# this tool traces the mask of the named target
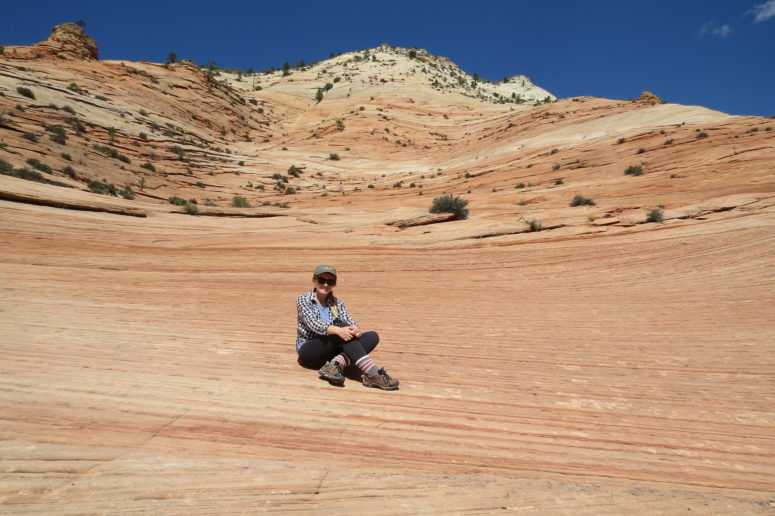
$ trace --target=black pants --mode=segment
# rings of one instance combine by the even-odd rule
[[[343,353],[347,356],[351,364],[353,364],[371,352],[377,345],[379,341],[379,336],[375,331],[364,332],[361,337],[346,342],[336,335],[329,335],[317,337],[307,340],[298,351],[298,363],[307,368],[318,369],[337,355]]]

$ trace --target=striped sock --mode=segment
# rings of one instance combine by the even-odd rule
[[[378,369],[372,360],[368,355],[367,354],[356,362],[356,364],[367,376],[373,376],[378,373]]]
[[[340,354],[336,356],[330,361],[337,363],[344,368],[345,367],[349,364],[349,360],[346,355],[342,354]]]

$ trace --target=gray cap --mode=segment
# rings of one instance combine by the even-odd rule
[[[335,268],[328,265],[318,265],[315,270],[314,275],[314,276],[318,276],[325,273],[329,273],[336,277],[337,273]]]

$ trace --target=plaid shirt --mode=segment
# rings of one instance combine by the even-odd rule
[[[317,307],[316,288],[310,291],[297,297],[296,303],[297,309],[297,345],[305,341],[318,336],[326,335],[326,331],[331,322],[326,322],[322,320],[320,313]],[[336,302],[338,313],[338,319],[348,325],[357,325],[349,315],[342,300],[337,297]]]

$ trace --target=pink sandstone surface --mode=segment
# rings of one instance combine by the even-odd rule
[[[42,176],[71,188],[0,175],[0,513],[26,514],[341,512],[387,514],[492,513],[565,514],[772,514],[775,509],[775,252],[774,121],[663,103],[651,93],[632,102],[583,97],[537,104],[548,93],[529,84],[521,92],[529,102],[494,102],[491,94],[514,84],[458,88],[458,69],[446,59],[385,47],[346,54],[283,77],[281,72],[250,77],[226,72],[210,77],[190,63],[160,64],[98,61],[72,50],[60,58],[50,40],[48,53],[10,46],[0,58],[0,159],[19,169],[32,157],[51,166]],[[337,389],[295,363],[295,296],[309,289],[311,272],[317,263],[331,263],[341,271],[337,291],[361,325],[382,336],[373,358],[401,381],[400,391],[382,392],[350,380]],[[432,199],[448,191],[470,201],[467,221],[428,216]],[[94,194],[86,186],[91,179],[134,189],[134,200]],[[198,200],[199,217],[165,201],[172,196]],[[67,144],[50,141],[45,126],[65,126]],[[287,180],[296,193],[275,190],[291,164],[302,170]],[[116,148],[130,163],[108,157],[93,145]],[[593,206],[568,206],[576,193],[595,200]],[[646,213],[661,206],[664,222],[646,222]],[[233,196],[244,196],[254,208],[230,208]],[[335,84],[318,104],[314,92],[328,82]],[[529,232],[529,220],[541,220],[542,231]],[[36,99],[18,94],[18,86],[30,87]],[[643,176],[623,174],[640,164]]]

